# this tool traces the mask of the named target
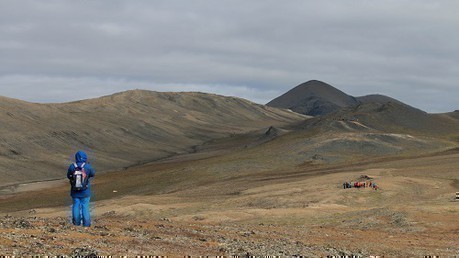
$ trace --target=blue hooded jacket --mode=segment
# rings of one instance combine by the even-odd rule
[[[88,182],[87,189],[80,191],[71,190],[71,196],[75,198],[82,198],[89,197],[91,196],[91,192],[90,185],[91,178],[95,176],[95,171],[87,161],[87,157],[86,153],[80,150],[75,155],[75,161],[77,165],[77,166],[81,166],[84,162],[85,163],[84,168],[86,173],[89,178]],[[74,164],[71,164],[68,169],[67,176],[68,179],[71,179],[72,175],[75,170],[75,168]]]

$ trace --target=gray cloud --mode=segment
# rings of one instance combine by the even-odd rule
[[[302,82],[312,79],[323,80],[352,95],[375,93],[386,94],[430,112],[443,112],[458,109],[459,89],[459,35],[456,31],[459,26],[459,1],[305,1],[301,0],[281,1],[184,1],[113,1],[45,1],[0,1],[0,94],[25,100],[41,102],[59,102],[98,96],[132,88],[168,91],[200,91],[244,97],[262,104]],[[84,93],[74,96],[75,87]]]

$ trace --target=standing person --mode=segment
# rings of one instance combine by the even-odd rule
[[[67,177],[70,181],[71,185],[71,196],[73,200],[72,213],[72,220],[74,225],[79,226],[81,225],[81,221],[83,220],[83,227],[90,227],[91,223],[89,207],[90,198],[91,196],[90,181],[89,179],[95,175],[95,171],[87,161],[87,157],[86,153],[80,150],[75,155],[75,163],[71,164],[68,169]]]

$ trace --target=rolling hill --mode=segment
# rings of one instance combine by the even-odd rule
[[[133,90],[99,98],[68,103],[56,104],[38,104],[0,97],[0,185],[9,185],[14,183],[56,179],[62,177],[76,150],[81,149],[86,150],[99,171],[117,169],[192,151],[194,146],[216,138],[227,137],[274,125],[294,123],[304,120],[305,116],[287,111],[255,104],[244,99],[200,93],[163,93],[137,90]]]
[[[60,177],[68,162],[75,146],[91,150],[98,169],[123,166],[156,158],[157,161],[97,175],[93,183],[94,228],[83,230],[70,226],[68,219],[68,183],[64,180],[40,183],[39,188],[22,185],[11,191],[0,191],[0,216],[4,214],[0,231],[5,240],[0,245],[3,252],[24,255],[41,253],[138,255],[146,252],[178,254],[189,252],[229,255],[266,254],[318,256],[369,256],[374,254],[392,256],[419,256],[434,253],[450,257],[458,252],[454,241],[458,228],[456,203],[453,199],[459,185],[458,173],[459,113],[430,114],[384,96],[374,95],[358,98],[359,104],[341,107],[335,111],[311,118],[284,110],[257,105],[241,99],[198,93],[161,93],[141,91],[130,91],[101,98],[70,103],[41,105],[1,98],[1,165],[14,164],[33,167],[12,177],[19,181],[18,175],[40,178],[42,169],[48,164]],[[379,186],[377,191],[370,187],[343,189],[342,182],[370,180]],[[80,246],[75,247],[74,239],[81,239]],[[1,166],[2,175],[8,175]]]
[[[390,156],[411,155],[417,153],[431,153],[453,148],[459,140],[459,121],[457,112],[442,114],[430,114],[383,95],[371,95],[354,98],[322,82],[310,81],[295,88],[278,98],[282,102],[296,102],[312,109],[299,109],[318,116],[312,118],[281,109],[255,104],[243,99],[200,93],[161,93],[148,91],[134,90],[94,99],[58,104],[36,104],[8,98],[0,98],[1,121],[0,128],[0,165],[2,185],[61,178],[75,151],[81,149],[88,151],[99,171],[116,170],[122,168],[192,152],[199,153],[210,149],[224,151],[230,148],[240,148],[232,157],[239,160],[241,172],[252,170],[256,160],[262,157],[272,157],[268,161],[260,162],[257,168],[269,170],[285,166],[290,168],[307,164],[317,165],[332,164]]]

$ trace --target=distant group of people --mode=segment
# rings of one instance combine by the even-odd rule
[[[378,190],[379,187],[378,186],[375,182],[369,181],[365,181],[361,182],[344,182],[343,185],[343,189],[354,188],[364,188],[369,187],[375,189],[373,190]]]

